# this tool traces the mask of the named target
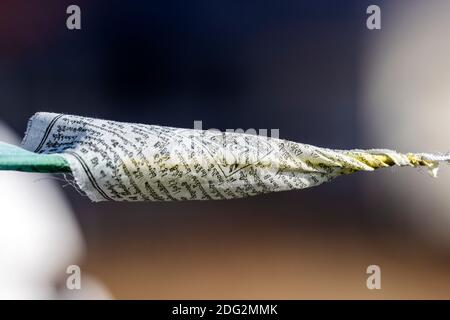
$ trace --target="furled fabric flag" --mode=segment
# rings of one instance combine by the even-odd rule
[[[79,188],[94,201],[114,200],[119,201],[143,201],[200,200],[240,198],[264,193],[312,187],[328,181],[340,175],[361,171],[369,171],[394,165],[416,167],[425,166],[434,177],[440,162],[450,161],[450,155],[421,154],[411,153],[405,154],[383,149],[359,150],[334,150],[268,137],[239,133],[177,128],[110,121],[77,116],[49,113],[37,113],[29,122],[22,149],[0,144],[0,169],[30,171],[63,172],[71,171]]]

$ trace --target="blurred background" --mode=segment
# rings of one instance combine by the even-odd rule
[[[2,0],[0,4],[0,120],[20,137],[30,116],[38,111],[51,111],[123,121],[192,128],[194,120],[203,120],[203,129],[280,129],[280,138],[326,147],[344,149],[381,147],[414,152],[449,152],[450,78],[450,41],[447,34],[450,26],[449,1],[233,1],[130,1]],[[34,179],[16,189],[24,197],[15,202],[2,191],[0,198],[1,233],[0,257],[12,265],[1,284],[4,297],[73,297],[63,292],[67,264],[80,264],[83,276],[89,274],[93,288],[85,297],[127,299],[188,299],[419,298],[450,298],[450,169],[444,165],[437,180],[413,169],[389,169],[346,176],[316,188],[227,201],[162,203],[93,203],[54,178]],[[372,3],[381,7],[381,30],[366,29],[366,8]],[[57,220],[49,214],[39,222],[43,231],[39,241],[29,237],[36,227],[26,214],[45,217],[38,212],[64,212],[65,219]],[[66,8],[73,3],[81,8],[81,30],[66,29]],[[380,265],[382,290],[367,290],[367,266]],[[4,283],[25,283],[34,270],[33,291],[25,286],[14,296]],[[30,195],[50,183],[57,187],[39,197]],[[13,221],[7,217],[15,216],[22,211],[24,220]],[[2,181],[16,181],[20,178],[1,175]],[[20,272],[21,281],[10,280]],[[43,287],[55,290],[43,295]],[[65,205],[51,207],[54,201]],[[29,252],[42,252],[31,258]],[[47,221],[54,232],[47,232]],[[18,270],[13,264],[27,266]]]

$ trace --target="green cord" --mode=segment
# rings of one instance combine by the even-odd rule
[[[12,170],[26,172],[56,173],[71,172],[69,164],[62,156],[55,154],[39,154],[28,151],[16,146],[0,142],[0,170]]]

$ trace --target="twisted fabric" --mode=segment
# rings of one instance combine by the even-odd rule
[[[77,116],[49,113],[38,113],[30,119],[23,145],[24,150],[0,145],[0,169],[7,170],[61,172],[71,171],[79,188],[94,201],[160,201],[230,199],[251,196],[264,193],[312,187],[328,181],[340,175],[392,166],[426,167],[432,176],[436,176],[440,162],[450,162],[450,155],[419,153],[400,153],[388,149],[354,150],[333,150],[274,138],[238,133],[176,128],[160,126],[118,122]]]

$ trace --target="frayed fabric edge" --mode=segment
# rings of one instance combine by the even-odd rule
[[[62,153],[61,156],[68,162],[72,172],[73,177],[78,188],[81,191],[88,196],[90,200],[94,202],[99,202],[107,200],[89,183],[89,179],[82,166],[78,160],[73,156],[69,154]]]

